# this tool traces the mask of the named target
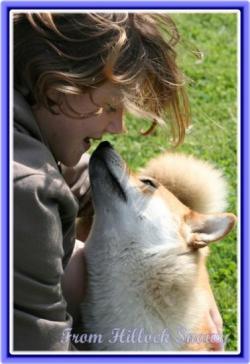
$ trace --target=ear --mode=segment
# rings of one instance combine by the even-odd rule
[[[60,103],[60,101],[62,97],[62,93],[61,93],[53,88],[49,88],[47,92],[47,96],[52,102],[56,104]]]
[[[203,214],[197,213],[192,211],[188,216],[186,220],[191,229],[191,233],[188,240],[188,245],[193,248],[196,249],[204,247],[211,242],[217,241],[222,239],[231,231],[235,224],[236,220],[236,215],[229,213]]]

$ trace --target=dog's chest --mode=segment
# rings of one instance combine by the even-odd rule
[[[157,311],[154,307],[146,305],[144,300],[140,296],[132,295],[123,289],[111,290],[109,293],[100,289],[98,294],[94,293],[86,297],[85,303],[82,307],[85,325],[85,329],[89,332],[101,335],[104,340],[100,343],[92,343],[91,350],[97,350],[146,351],[176,351],[181,350],[183,344],[178,338],[181,334],[182,326],[190,325],[190,318],[183,315],[182,308],[178,307],[169,313],[167,310],[161,312]]]

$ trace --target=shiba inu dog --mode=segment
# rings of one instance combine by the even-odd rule
[[[209,244],[223,238],[234,226],[236,218],[233,214],[220,212],[225,209],[225,183],[219,172],[209,165],[190,157],[166,154],[150,162],[148,166],[137,175],[130,173],[125,163],[108,142],[102,142],[91,156],[89,169],[95,216],[90,234],[85,246],[85,251],[88,279],[87,295],[81,306],[83,325],[83,331],[92,335],[98,335],[98,339],[91,343],[91,350],[169,351],[190,350],[210,350],[211,343],[206,340],[207,326],[205,315],[208,303],[207,297],[210,287],[204,283],[205,263]],[[197,342],[186,342],[187,335],[197,338]]]

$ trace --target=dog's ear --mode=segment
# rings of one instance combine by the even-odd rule
[[[202,214],[191,211],[186,217],[186,223],[190,226],[191,230],[188,240],[188,246],[196,249],[204,247],[210,243],[216,241],[220,240],[230,232],[234,226],[236,221],[236,217],[233,213],[228,213]]]

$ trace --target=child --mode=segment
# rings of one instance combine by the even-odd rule
[[[129,110],[154,119],[158,124],[163,124],[168,114],[172,123],[173,134],[177,144],[182,142],[188,122],[188,103],[183,84],[183,76],[176,63],[175,45],[180,37],[172,20],[166,15],[134,13],[28,13],[14,15],[14,233],[14,350],[74,350],[61,340],[64,329],[72,327],[72,319],[69,313],[70,305],[82,300],[84,281],[83,248],[75,249],[75,220],[77,215],[86,213],[89,202],[89,185],[87,173],[88,157],[84,153],[89,149],[92,140],[102,138],[105,133],[119,134],[124,131],[123,119],[124,111]],[[221,325],[221,319],[211,292],[211,332]]]

